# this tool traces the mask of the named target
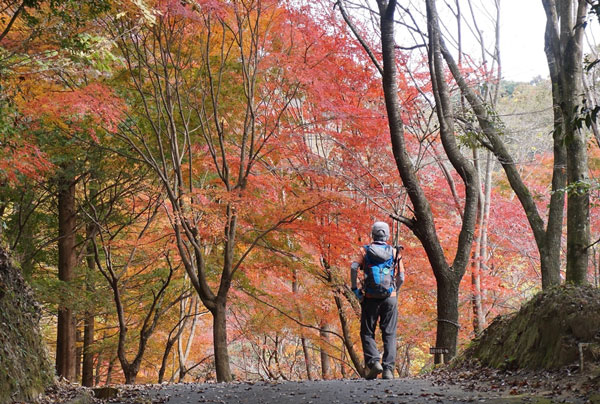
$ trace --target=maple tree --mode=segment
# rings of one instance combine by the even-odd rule
[[[409,15],[395,2],[379,1],[381,19],[374,32],[350,15],[351,31],[340,14],[345,3],[260,1],[121,1],[81,3],[72,19],[67,12],[75,2],[6,2],[0,45],[10,56],[3,59],[0,176],[0,230],[49,312],[47,339],[55,338],[55,312],[71,309],[68,347],[56,350],[71,352],[61,373],[88,386],[100,383],[197,380],[338,378],[365,375],[359,347],[359,305],[349,288],[349,266],[359,245],[366,243],[372,221],[393,218],[393,242],[403,245],[408,278],[401,291],[397,372],[406,376],[429,363],[428,345],[455,349],[481,330],[488,317],[516,308],[539,287],[540,267],[543,287],[559,281],[560,247],[563,218],[552,213],[564,205],[560,168],[564,132],[554,130],[554,140],[531,136],[527,147],[511,148],[499,117],[505,109],[527,110],[532,98],[547,100],[550,90],[543,81],[529,85],[498,82],[499,70],[483,67],[461,52],[456,63],[436,30],[435,2],[429,1],[429,53],[406,52],[394,43],[394,19]],[[590,249],[598,283],[597,223],[592,212]],[[589,152],[590,178],[597,178],[597,147]],[[495,170],[491,151],[499,156],[507,177]],[[553,126],[552,117],[539,113],[540,126]],[[502,117],[507,126],[524,127],[515,117]],[[56,282],[56,271],[68,267],[72,273]],[[458,328],[459,318],[469,318],[474,326]],[[556,114],[555,128],[562,127],[566,118]],[[513,187],[525,209],[515,204]],[[598,188],[588,190],[594,203]]]
[[[136,230],[132,224],[127,226],[127,242],[134,241],[134,245],[119,248],[118,241],[124,236],[119,234],[124,225],[111,230],[109,226],[101,226],[107,231],[101,231],[96,235],[102,244],[93,242],[96,265],[109,284],[112,291],[118,319],[119,333],[117,353],[125,378],[125,382],[129,384],[134,383],[149,341],[163,315],[175,305],[180,297],[168,297],[167,292],[177,268],[173,263],[169,253],[172,243],[168,238],[162,242],[164,231],[160,226],[156,230],[154,222],[161,206],[157,202],[156,197],[149,196],[147,203],[136,202],[136,206],[141,204],[139,213],[134,208],[129,212],[133,219],[144,218],[138,226],[137,235],[131,234]],[[132,315],[125,313],[126,300],[134,301],[133,310],[141,325],[136,327],[139,332],[137,350],[133,350],[133,359],[128,359],[128,331],[131,327]],[[125,296],[125,290],[121,284],[128,284],[128,294],[135,292],[137,296]],[[146,304],[139,304],[149,297],[152,299]],[[116,255],[115,251],[119,252],[122,256]],[[149,308],[144,311],[144,306]]]
[[[213,339],[217,380],[229,381],[232,377],[229,365],[227,327],[227,300],[233,279],[253,250],[262,246],[270,233],[295,220],[305,211],[320,202],[311,200],[310,194],[300,195],[289,182],[274,142],[286,128],[282,115],[298,91],[299,84],[283,70],[275,71],[277,63],[286,56],[288,45],[275,36],[274,27],[285,27],[284,10],[276,8],[274,3],[249,1],[229,4],[217,2],[201,5],[200,9],[173,2],[155,2],[154,7],[160,11],[138,26],[136,19],[116,18],[109,22],[127,66],[131,97],[139,102],[131,107],[140,115],[131,118],[119,135],[154,171],[164,188],[170,204],[169,208],[179,254],[191,283],[204,304],[213,316]],[[262,206],[260,213],[254,209],[259,200]],[[152,131],[152,138],[146,138],[146,130]]]
[[[448,359],[455,355],[458,333],[458,297],[459,285],[469,260],[475,224],[479,190],[479,180],[470,161],[464,158],[460,151],[455,137],[452,120],[446,118],[452,116],[452,107],[449,101],[449,95],[441,64],[439,48],[439,34],[434,30],[430,31],[430,52],[429,65],[438,119],[440,123],[440,137],[445,151],[452,165],[458,172],[465,187],[465,199],[462,211],[462,223],[453,261],[449,264],[436,231],[430,202],[424,193],[412,162],[407,152],[404,125],[401,115],[403,109],[398,96],[398,70],[396,64],[396,50],[394,40],[394,16],[396,9],[396,1],[378,1],[378,5],[382,60],[381,66],[376,58],[372,58],[382,76],[384,92],[393,150],[397,168],[413,207],[413,217],[398,216],[397,219],[409,228],[420,240],[426,252],[437,281],[437,299],[438,321],[436,346],[448,349]],[[427,2],[428,18],[436,19],[435,5],[431,2]],[[339,7],[343,10],[343,4],[338,2]],[[431,30],[433,25],[427,25]]]

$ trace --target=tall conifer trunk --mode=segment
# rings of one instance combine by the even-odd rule
[[[75,181],[64,173],[59,180],[58,189],[58,219],[59,223],[58,236],[58,262],[59,280],[67,284],[73,280],[76,261],[75,250],[75,231],[76,227],[75,204]],[[74,314],[67,297],[62,295],[58,311],[57,336],[56,368],[57,374],[71,381],[76,381],[76,331]],[[63,171],[68,172],[68,168]]]

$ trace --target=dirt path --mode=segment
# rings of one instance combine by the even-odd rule
[[[130,403],[148,402],[178,404],[212,403],[217,404],[258,404],[265,403],[288,404],[315,404],[319,403],[336,404],[356,404],[445,403],[536,403],[540,404],[561,403],[581,404],[589,402],[587,398],[558,396],[548,393],[538,392],[534,395],[521,395],[516,392],[505,389],[482,391],[471,390],[468,386],[460,386],[456,384],[443,384],[430,379],[406,379],[384,380],[379,379],[370,381],[364,380],[336,380],[326,381],[237,383],[219,384],[215,383],[195,384],[181,384],[157,386],[147,386],[123,399],[111,400],[111,402]]]

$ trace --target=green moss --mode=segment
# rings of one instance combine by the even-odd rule
[[[52,382],[53,374],[39,330],[39,318],[38,309],[30,291],[17,270],[11,265],[5,252],[0,249],[0,403],[15,401],[30,400],[43,392],[44,388]]]
[[[590,287],[563,286],[540,293],[523,306],[519,312],[495,319],[482,336],[473,342],[459,358],[457,362],[477,360],[487,366],[511,369],[519,368],[538,369],[552,369],[578,362],[579,356],[578,343],[586,343],[586,361],[598,362],[598,355],[593,355],[596,344],[598,345],[597,337],[600,326],[600,291]]]

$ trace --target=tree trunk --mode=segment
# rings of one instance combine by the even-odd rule
[[[365,374],[365,370],[362,363],[359,353],[355,350],[355,345],[352,339],[352,335],[345,312],[343,308],[342,300],[340,296],[336,294],[335,297],[335,301],[341,326],[342,332],[344,339],[344,344],[347,350],[351,360],[358,374],[363,378]],[[354,299],[356,300],[354,296],[350,297],[350,299]]]
[[[321,340],[320,356],[321,358],[321,371],[323,380],[327,380],[331,378],[331,359],[329,355],[328,350],[330,344],[329,333],[330,328],[329,324],[325,323],[321,324],[319,332]]]
[[[179,377],[178,381],[179,383],[183,382],[184,378],[188,371],[187,362],[191,349],[198,321],[198,309],[199,301],[197,296],[195,297],[190,297],[190,315],[193,311],[192,323],[190,327],[190,333],[184,350],[183,347],[183,334],[180,335],[177,341],[179,364]],[[185,313],[186,300],[182,300],[180,303],[181,311]],[[185,327],[186,322],[184,322],[181,328]]]
[[[429,59],[432,76],[442,143],[449,160],[460,176],[466,188],[466,194],[463,213],[463,221],[459,235],[454,260],[451,267],[447,261],[437,234],[430,205],[420,184],[406,147],[404,128],[401,115],[402,106],[398,97],[397,69],[396,65],[394,32],[396,0],[378,0],[380,19],[383,65],[382,81],[393,152],[397,168],[413,207],[414,218],[396,218],[410,228],[419,239],[425,250],[435,276],[438,288],[445,292],[438,295],[438,327],[436,346],[449,349],[450,354],[445,357],[451,359],[456,351],[458,313],[457,309],[458,301],[439,300],[443,296],[457,300],[458,294],[445,293],[461,281],[470,257],[477,210],[479,183],[476,173],[471,163],[462,155],[454,136],[452,108],[441,64],[439,46],[439,33],[434,31],[434,26],[429,22],[430,51]],[[435,5],[427,1],[428,21],[436,20]]]
[[[82,330],[77,326],[78,322],[77,320],[75,321],[76,327],[76,348],[75,353],[76,351],[75,358],[75,380],[79,381],[81,376],[82,361],[83,355],[83,351],[82,347],[83,343],[83,337]]]
[[[573,137],[577,139],[567,145],[569,159],[567,165],[568,181],[570,185],[580,184],[574,186],[580,190],[568,192],[567,200],[567,260],[566,281],[578,285],[587,284],[588,260],[588,249],[590,237],[589,192],[589,179],[587,169],[587,158],[586,139],[584,133],[578,133]]]
[[[213,318],[213,339],[216,376],[218,382],[228,382],[232,381],[232,376],[229,363],[226,314],[226,304],[225,299],[216,299],[214,310],[212,310]]]
[[[556,108],[554,108],[554,114],[553,153],[554,159],[553,164],[552,187],[547,223],[543,246],[537,246],[540,254],[542,283],[542,289],[546,289],[561,283],[560,274],[561,260],[560,256],[563,231],[564,207],[565,196],[563,190],[567,182],[567,179],[565,167],[567,163],[567,151],[564,142],[564,130],[562,130],[562,118]],[[553,88],[553,99],[556,103],[555,92]]]
[[[179,305],[179,322],[173,327],[168,336],[158,376],[158,382],[159,384],[163,382],[169,355],[172,349],[177,342],[179,349],[181,338],[188,321],[194,310],[194,323],[191,334],[193,336],[198,314],[197,309],[198,303],[196,299],[196,303],[193,308],[192,305],[186,306],[186,301],[191,298],[182,298]],[[188,347],[187,352],[191,346],[191,336],[187,343]],[[174,371],[172,379],[174,379],[175,372]],[[188,354],[185,353],[186,359]],[[179,368],[181,368],[181,360]]]
[[[471,301],[473,316],[473,322],[472,320],[474,334],[479,335],[485,327],[485,320],[482,303],[481,294],[481,283],[480,270],[481,272],[480,257],[475,251],[473,254],[473,261],[471,265]]]
[[[486,152],[486,165],[484,174],[484,191],[480,194],[479,213],[479,233],[476,242],[476,246],[473,252],[473,257],[471,265],[471,299],[473,315],[473,328],[475,335],[479,335],[485,327],[486,323],[485,314],[483,309],[482,298],[481,273],[484,267],[487,256],[487,225],[489,217],[489,210],[491,199],[491,183],[492,161],[490,152]],[[478,149],[473,149],[474,163],[479,177],[481,178],[482,173]]]
[[[84,321],[83,353],[82,370],[82,385],[86,387],[93,387],[94,379],[93,375],[94,365],[94,356],[92,351],[94,342],[94,333],[95,319],[93,313],[87,312]]]
[[[92,242],[94,246],[94,259],[96,264],[108,281],[112,291],[119,327],[118,332],[117,355],[119,361],[125,378],[126,384],[134,384],[138,372],[146,350],[149,339],[152,335],[156,327],[161,316],[165,312],[161,308],[165,291],[166,291],[171,280],[174,271],[173,267],[169,264],[169,273],[167,277],[163,279],[155,279],[155,283],[160,283],[161,289],[152,291],[152,302],[147,309],[139,333],[139,339],[136,352],[134,350],[134,359],[129,361],[127,357],[131,349],[127,346],[129,326],[128,325],[129,317],[125,312],[125,307],[120,288],[121,278],[114,270],[113,264],[111,258],[106,259],[106,265],[102,265],[96,244]],[[110,257],[110,253],[105,256]]]
[[[436,347],[448,349],[448,353],[444,355],[444,360],[448,361],[455,356],[459,329],[458,316],[458,291],[460,282],[466,270],[471,252],[479,202],[480,186],[479,176],[473,164],[463,156],[455,138],[453,107],[446,79],[442,53],[442,42],[435,0],[426,0],[429,42],[429,66],[433,87],[433,93],[436,103],[436,111],[440,127],[440,138],[449,160],[460,176],[465,186],[465,198],[461,230],[458,237],[457,252],[451,265],[447,264],[444,255],[436,256],[429,255],[438,288],[437,303],[438,315],[437,322]],[[427,231],[435,232],[434,224],[428,224],[432,229]],[[437,362],[441,359],[436,356]]]
[[[59,181],[58,198],[58,219],[59,223],[58,236],[58,264],[59,280],[68,285],[74,278],[76,261],[75,244],[76,217],[75,212],[75,180],[63,176]],[[63,377],[72,382],[76,382],[76,329],[73,311],[69,306],[70,302],[66,301],[64,295],[59,305],[58,312],[57,335],[56,370],[58,375]]]
[[[411,358],[410,351],[411,347],[410,343],[406,343],[404,346],[400,346],[398,350],[402,354],[396,355],[402,359],[397,362],[396,368],[399,376],[402,378],[409,377],[410,375]]]
[[[112,381],[112,375],[114,368],[115,360],[116,362],[117,358],[116,356],[109,361],[109,365],[108,365],[106,378],[105,383],[105,385],[110,385]]]
[[[125,379],[125,384],[131,385],[135,384],[136,379],[139,368],[138,366],[130,365],[129,366],[123,367],[122,368]]]
[[[578,129],[568,123],[567,140],[567,178],[569,190],[567,197],[567,258],[566,281],[577,285],[587,284],[588,260],[588,247],[590,243],[589,189],[589,185],[586,132]],[[581,80],[581,63],[578,68],[568,73],[573,79],[573,86],[569,93],[573,96],[565,104],[564,111],[571,115],[573,109],[582,102],[580,94],[581,86],[577,82]],[[571,116],[571,121],[576,118]]]
[[[577,123],[582,117],[578,114],[583,106],[582,96],[583,92],[583,55],[582,44],[588,5],[586,0],[542,0],[547,19],[545,37],[545,47],[553,88],[553,102],[555,111],[560,111],[566,147],[567,183],[567,258],[566,281],[576,284],[587,284],[589,233],[589,180],[587,158],[587,139],[585,131],[580,130],[582,125]]]
[[[480,257],[480,270],[484,271],[488,269],[489,251],[488,242],[490,210],[492,194],[492,177],[494,170],[495,162],[493,154],[489,151],[486,151],[486,162],[484,186],[483,207],[483,214],[481,226],[481,238],[479,243]],[[482,306],[481,315],[481,320],[483,329],[487,326],[487,321],[485,311]],[[480,284],[480,293],[483,294],[485,290],[485,286]]]
[[[84,321],[83,353],[82,374],[82,385],[86,387],[93,387],[94,383],[93,371],[94,369],[94,356],[92,350],[94,342],[94,335],[95,317],[92,309],[88,309],[85,314]],[[93,294],[95,290],[92,274],[95,268],[94,253],[93,243],[89,242],[87,248],[87,255],[86,260],[87,266],[86,285],[86,289],[89,295]],[[87,232],[88,239],[94,236],[94,225],[88,225]]]
[[[100,352],[97,357],[95,368],[94,386],[98,386],[100,384],[101,378],[101,369],[103,355]]]
[[[176,338],[168,338],[163,355],[161,363],[161,366],[159,370],[157,383],[160,384],[164,381],[164,377],[168,364],[168,359],[173,347],[181,333],[177,333]]]
[[[594,249],[594,256],[596,260],[594,267],[594,287],[598,288],[599,286],[600,288],[600,251],[596,251],[599,249],[595,248]]]
[[[311,368],[312,368],[311,358],[306,339],[303,335],[301,338],[301,343],[303,351],[305,367],[308,380],[313,380]],[[299,285],[297,271],[298,270],[294,269],[293,270],[292,291],[295,295],[299,290]],[[302,321],[302,313],[300,305],[296,305],[299,320]]]
[[[444,362],[447,362],[456,355],[456,351],[458,332],[460,326],[458,322],[459,313],[458,306],[459,284],[448,279],[446,282],[438,282],[437,295],[437,309],[438,313],[436,339],[436,346],[442,348],[448,349],[448,353],[444,355]],[[435,364],[442,363],[440,355],[435,354],[434,360]]]
[[[564,131],[556,130],[562,123],[562,116],[555,111],[554,152],[554,165],[552,181],[552,192],[546,228],[537,208],[536,202],[521,177],[516,163],[508,152],[501,136],[502,129],[495,123],[496,117],[488,114],[488,107],[478,95],[469,87],[452,55],[441,40],[441,49],[444,57],[463,95],[467,99],[477,118],[481,129],[487,140],[483,144],[494,153],[502,165],[511,187],[518,198],[524,210],[533,233],[540,256],[543,289],[560,283],[560,251],[564,205],[564,195],[563,191],[566,183],[566,174],[564,168],[566,164],[566,150],[564,144]],[[551,77],[556,74],[556,64],[549,61]],[[553,97],[556,105],[556,86],[553,86]]]
[[[305,337],[301,337],[301,342],[303,353],[307,377],[308,380],[313,380],[311,369],[312,366],[310,352],[308,346],[307,341]]]
[[[344,345],[342,350],[342,354],[341,359],[339,364],[340,368],[340,374],[342,379],[347,379],[348,377],[347,373],[346,360],[347,360],[346,355],[347,352]]]

